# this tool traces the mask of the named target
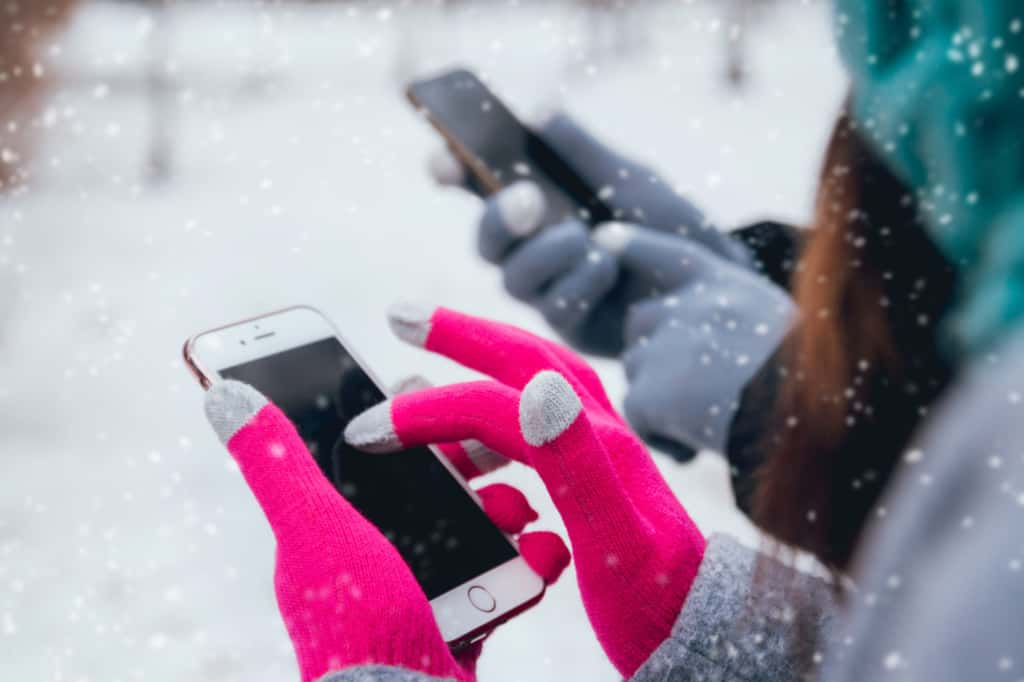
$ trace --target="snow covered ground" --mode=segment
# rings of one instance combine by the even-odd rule
[[[47,59],[48,71],[65,75],[45,117],[47,138],[37,160],[39,179],[30,192],[0,203],[0,680],[293,680],[294,662],[271,591],[272,542],[257,507],[201,415],[201,392],[179,359],[184,337],[211,326],[295,303],[310,303],[328,314],[387,380],[420,371],[438,383],[461,379],[469,373],[390,339],[381,313],[388,303],[409,297],[498,317],[547,334],[541,319],[503,294],[498,274],[472,253],[476,200],[434,187],[423,170],[435,137],[409,110],[399,92],[402,75],[459,61],[479,68],[523,114],[562,105],[608,139],[657,165],[724,225],[768,215],[800,221],[808,217],[819,154],[844,90],[821,5],[783,4],[751,32],[752,78],[746,91],[732,92],[722,82],[723,4],[648,3],[637,20],[647,43],[638,51],[593,61],[587,51],[586,22],[578,12],[556,3],[471,5],[446,12],[415,3],[368,7],[206,3],[177,7],[170,18],[177,118],[173,175],[162,187],[143,183],[149,110],[138,86],[149,39],[158,29],[145,11],[130,5],[88,4]],[[480,663],[482,680],[616,679],[589,631],[571,571],[539,606],[494,634]],[[663,459],[664,471],[703,529],[754,535],[730,507],[724,465],[706,454],[686,468]],[[517,468],[499,475],[527,489],[548,529],[560,526],[531,473]],[[615,363],[598,365],[614,397],[623,395],[623,378]]]

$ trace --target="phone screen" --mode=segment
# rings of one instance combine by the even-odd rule
[[[518,120],[512,112],[471,72],[460,68],[432,79],[418,81],[409,86],[409,93],[417,105],[426,109],[434,123],[485,166],[503,187],[521,179],[530,179],[539,185],[547,201],[548,209],[545,219],[549,224],[574,215],[592,224],[612,220],[612,212],[599,198],[596,191],[546,142]]]
[[[342,435],[349,421],[368,408],[384,400],[385,396],[336,338],[328,338],[219,371],[223,377],[246,382],[261,391],[290,418],[326,476],[343,496],[382,532],[400,552],[430,600],[517,556],[515,549],[429,448],[416,448],[393,454],[367,454],[347,446]]]

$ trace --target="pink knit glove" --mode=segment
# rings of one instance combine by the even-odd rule
[[[565,523],[571,540],[583,602],[598,638],[615,667],[626,677],[631,676],[669,635],[695,577],[705,549],[705,541],[656,468],[648,452],[612,407],[594,370],[571,351],[516,328],[443,309],[427,309],[405,305],[391,311],[391,324],[396,333],[407,341],[443,355],[496,379],[434,388],[395,397],[355,418],[346,431],[347,442],[366,451],[385,452],[427,443],[477,439],[495,451],[534,467],[544,482]]]
[[[294,646],[303,682],[310,682],[333,670],[370,664],[398,666],[431,675],[465,681],[474,680],[479,644],[453,656],[439,631],[428,600],[397,550],[336,491],[321,471],[288,418],[255,389],[235,380],[215,384],[206,395],[206,411],[209,421],[232,454],[264,512],[277,540],[275,587],[279,608]],[[491,486],[480,491],[487,512],[505,532],[516,533],[537,516],[520,492],[508,486]],[[520,535],[520,551],[526,561],[549,584],[568,564],[568,550],[554,533],[539,532]],[[444,449],[457,453],[462,446],[449,444]]]

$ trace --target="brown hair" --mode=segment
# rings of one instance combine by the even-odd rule
[[[759,525],[780,540],[812,552],[833,568],[847,568],[862,530],[921,417],[950,380],[951,370],[939,351],[935,329],[949,303],[954,282],[953,271],[922,230],[913,197],[864,142],[846,114],[837,122],[824,160],[813,227],[794,276],[794,292],[802,317],[780,353],[777,413],[766,444],[767,458],[759,471],[753,514]]]
[[[0,192],[26,180],[25,162],[31,149],[30,131],[44,88],[46,72],[41,63],[40,45],[68,16],[76,0],[15,0],[3,4],[0,10]]]

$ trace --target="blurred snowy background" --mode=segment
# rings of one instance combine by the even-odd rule
[[[200,2],[158,3],[84,2],[38,50],[38,64],[19,77],[46,79],[50,87],[31,124],[38,142],[34,155],[0,149],[0,163],[27,168],[23,185],[0,199],[0,680],[102,680],[295,680],[293,654],[273,602],[271,537],[257,507],[202,417],[200,390],[179,359],[182,340],[198,330],[292,304],[309,303],[327,313],[386,380],[419,371],[437,382],[465,379],[469,373],[392,340],[382,318],[388,303],[410,297],[504,319],[548,335],[542,320],[503,294],[498,273],[477,259],[473,248],[477,200],[433,186],[424,168],[436,136],[406,105],[400,90],[406,77],[457,62],[473,66],[524,116],[562,106],[603,137],[655,165],[724,226],[766,217],[806,221],[821,150],[846,86],[830,43],[827,7],[821,2],[724,0],[659,2],[406,2],[385,3]],[[539,606],[495,633],[479,664],[482,681],[616,679],[589,631],[571,571]],[[755,535],[731,508],[724,464],[707,453],[686,467],[661,457],[664,471],[703,529]],[[524,487],[542,514],[541,527],[560,527],[532,474],[512,468],[498,476]],[[614,397],[622,398],[624,381],[617,364],[598,365]]]

